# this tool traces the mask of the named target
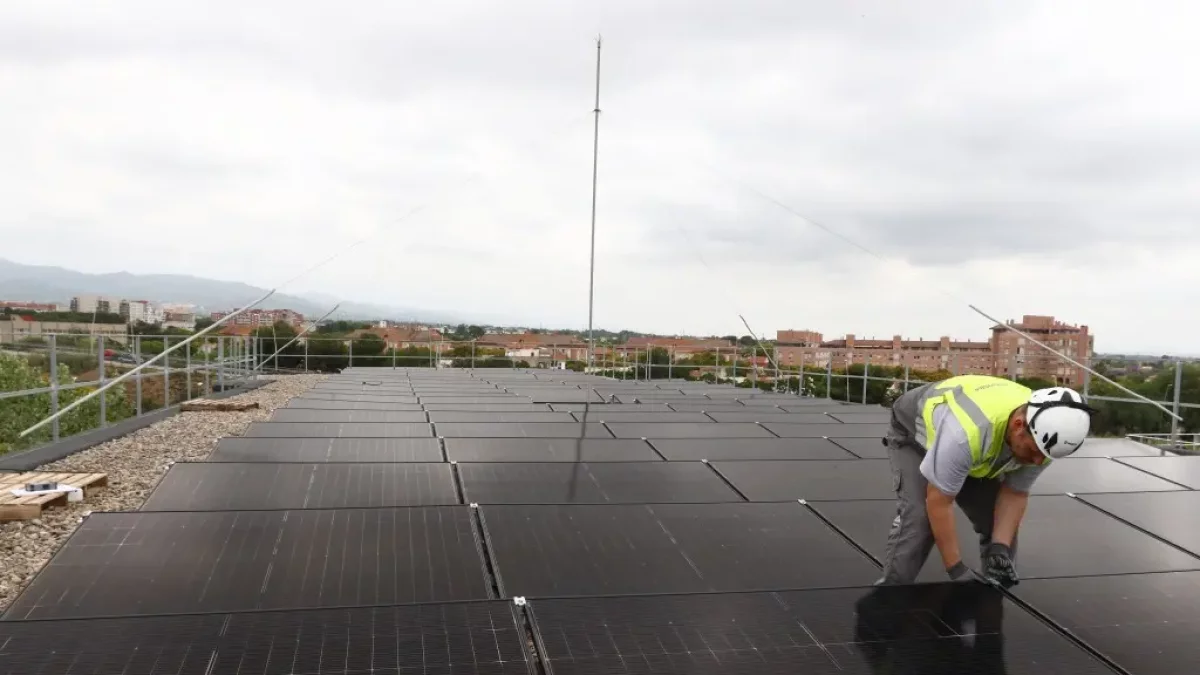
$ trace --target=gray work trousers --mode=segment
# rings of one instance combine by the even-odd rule
[[[916,579],[936,544],[926,509],[926,493],[928,482],[919,469],[925,454],[917,445],[904,441],[898,441],[894,433],[888,436],[887,442],[893,477],[893,486],[897,495],[897,514],[892,524],[883,565],[883,578],[877,583],[890,584],[912,583]],[[979,540],[981,558],[991,542],[996,501],[1002,481],[998,479],[981,479],[968,477],[956,498],[956,502],[971,522]],[[1012,552],[1014,560],[1016,556],[1016,539],[1014,538]]]

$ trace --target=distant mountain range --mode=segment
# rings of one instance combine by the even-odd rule
[[[204,312],[226,310],[246,304],[263,295],[268,290],[243,283],[208,279],[194,276],[166,274],[142,275],[128,273],[90,274],[58,267],[25,265],[0,258],[0,299],[67,304],[74,295],[89,294],[162,302],[194,303]],[[442,313],[415,308],[393,307],[343,301],[337,316],[344,319],[377,319],[414,320],[433,323],[460,323],[457,319]],[[302,313],[308,318],[316,318],[328,311],[337,301],[332,295],[316,294],[309,298],[281,293],[277,293],[259,306],[265,309],[288,308]]]

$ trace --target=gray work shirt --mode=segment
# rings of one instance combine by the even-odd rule
[[[972,458],[967,434],[965,429],[944,403],[934,409],[933,417],[936,430],[934,445],[926,451],[920,467],[921,474],[942,493],[949,495],[957,495],[969,474],[972,463]],[[1006,473],[1002,474],[1002,479],[1008,487],[1021,492],[1028,492],[1045,466],[1021,464],[1016,461],[1010,448],[1006,442],[992,466],[1007,466]]]

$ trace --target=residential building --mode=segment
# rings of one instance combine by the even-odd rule
[[[54,322],[32,321],[24,317],[14,315],[0,322],[0,344],[17,342],[24,338],[37,337],[52,334],[64,334],[69,333],[99,335],[120,344],[125,344],[127,340],[127,328],[125,324],[117,323]]]
[[[684,361],[699,353],[717,353],[723,351],[732,356],[734,346],[732,342],[718,338],[691,338],[648,336],[631,337],[625,343],[616,346],[615,350],[623,354],[629,354],[635,352],[644,352],[648,349],[659,348],[667,350],[676,361]]]
[[[479,346],[504,348],[507,358],[526,361],[541,360],[554,362],[563,361],[585,361],[587,358],[588,344],[575,335],[546,333],[521,333],[517,334],[497,333],[488,333],[476,340]]]
[[[1083,371],[1062,361],[1045,350],[1027,343],[1026,339],[1002,326],[995,326],[990,341],[955,340],[945,336],[935,340],[907,339],[895,334],[891,339],[861,339],[851,333],[840,339],[826,340],[820,332],[787,330],[777,332],[776,357],[780,366],[785,368],[808,367],[841,369],[853,364],[900,367],[929,372],[941,370],[957,374],[980,374],[1007,377],[1036,377],[1077,388],[1083,384]],[[1020,323],[1009,321],[1008,325],[1028,333],[1055,350],[1081,361],[1091,358],[1094,338],[1085,326],[1073,326],[1056,320],[1052,317],[1026,315]]]
[[[1074,387],[1082,386],[1085,376],[1085,371],[1070,364],[1041,347],[1031,344],[1029,340],[1005,327],[1009,326],[1028,334],[1038,342],[1081,363],[1088,363],[1094,353],[1094,338],[1087,325],[1071,325],[1057,320],[1051,316],[1025,315],[1020,322],[1009,320],[1004,326],[998,325],[992,328],[991,347],[997,358],[997,374],[1030,378],[1039,378]]]
[[[88,294],[73,297],[70,302],[70,311],[84,313],[115,313],[119,311],[120,301],[121,300],[103,296]]]
[[[351,332],[347,337],[351,339],[358,339],[368,334],[377,336],[383,339],[389,349],[428,348],[439,352],[451,350],[452,345],[445,341],[443,334],[439,330],[414,327],[396,327],[388,328],[376,326]]]
[[[51,312],[60,311],[60,305],[52,303],[41,303],[22,301],[4,301],[0,300],[0,310],[8,309],[13,311],[42,312]]]
[[[256,327],[269,326],[279,322],[285,323],[293,327],[298,328],[304,324],[305,319],[303,314],[289,309],[279,309],[267,310],[255,308],[237,315],[231,322],[235,325]],[[212,312],[209,317],[214,321],[218,321],[238,310],[236,309],[226,312]]]
[[[190,331],[195,330],[196,318],[194,312],[179,312],[165,311],[161,323],[164,328],[177,328]]]
[[[161,323],[163,319],[163,313],[158,307],[149,301],[145,300],[128,300],[122,299],[119,305],[119,312],[124,319],[129,323],[143,322],[149,324]]]

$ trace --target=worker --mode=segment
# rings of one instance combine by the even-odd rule
[[[1089,433],[1092,411],[1075,391],[1061,386],[1034,391],[1015,382],[997,377],[966,375],[920,386],[900,396],[893,405],[891,427],[886,439],[898,502],[887,545],[880,584],[913,583],[936,543],[949,578],[957,580],[972,574],[962,561],[952,507],[956,501],[969,518],[979,538],[984,578],[1007,588],[1019,582],[1014,561],[1017,545],[1017,532],[1027,506],[1029,490],[1048,462],[1068,456],[1080,448]]]

